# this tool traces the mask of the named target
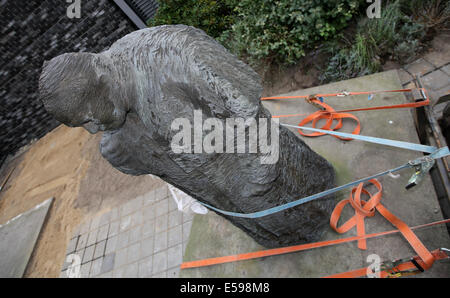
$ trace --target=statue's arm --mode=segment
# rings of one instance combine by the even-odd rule
[[[146,140],[147,140],[144,127],[135,114],[129,113],[124,124],[120,129],[112,131],[105,131],[100,142],[100,152],[105,159],[115,168],[126,174],[138,176],[139,175],[149,174],[153,170],[152,163],[152,155],[147,153],[151,151],[151,147]]]

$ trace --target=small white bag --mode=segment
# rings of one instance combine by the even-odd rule
[[[177,205],[178,210],[182,212],[187,214],[191,213],[200,214],[208,214],[208,209],[202,205],[196,200],[182,191],[175,187],[169,184],[167,184],[172,197]],[[159,177],[149,174],[147,175],[155,179],[160,179]]]
[[[198,214],[206,214],[208,213],[208,209],[204,206],[202,205],[196,200],[182,191],[169,184],[168,183],[168,188],[171,194],[177,205],[178,210],[184,213],[188,213],[192,212]]]

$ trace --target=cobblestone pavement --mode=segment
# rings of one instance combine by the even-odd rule
[[[192,223],[193,215],[185,214],[177,210],[175,202],[168,192],[166,183],[165,186],[155,189],[144,195],[131,200],[80,225],[75,231],[68,245],[66,255],[77,255],[81,262],[80,277],[178,277],[183,254],[187,243]],[[73,260],[66,257],[66,262],[63,266],[60,277],[68,277],[67,270]]]
[[[440,118],[446,103],[434,105],[439,98],[445,94],[450,93],[450,35],[442,34],[434,39],[432,43],[433,50],[424,55],[423,57],[409,64],[398,70],[402,83],[404,87],[410,87],[413,79],[413,75],[420,74],[422,82],[429,93],[432,100],[433,109],[436,119]]]

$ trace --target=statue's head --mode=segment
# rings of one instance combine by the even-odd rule
[[[95,133],[100,130],[114,130],[120,127],[125,120],[126,111],[120,105],[116,99],[118,97],[117,88],[114,83],[112,66],[102,55],[87,53],[68,53],[56,57],[44,63],[39,82],[39,86],[40,98],[48,112],[54,116],[57,120],[71,127],[82,126],[91,133]]]

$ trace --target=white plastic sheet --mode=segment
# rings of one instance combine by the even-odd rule
[[[168,184],[168,188],[177,206],[178,210],[182,212],[187,214],[191,213],[200,214],[208,214],[208,209],[202,205],[196,200],[187,194],[172,185]],[[158,180],[159,178],[153,175],[149,174],[147,175]]]
[[[169,184],[168,188],[171,194],[177,205],[178,210],[184,213],[188,213],[192,212],[198,214],[206,214],[208,213],[208,209],[202,205],[196,200],[182,191],[176,188]]]

